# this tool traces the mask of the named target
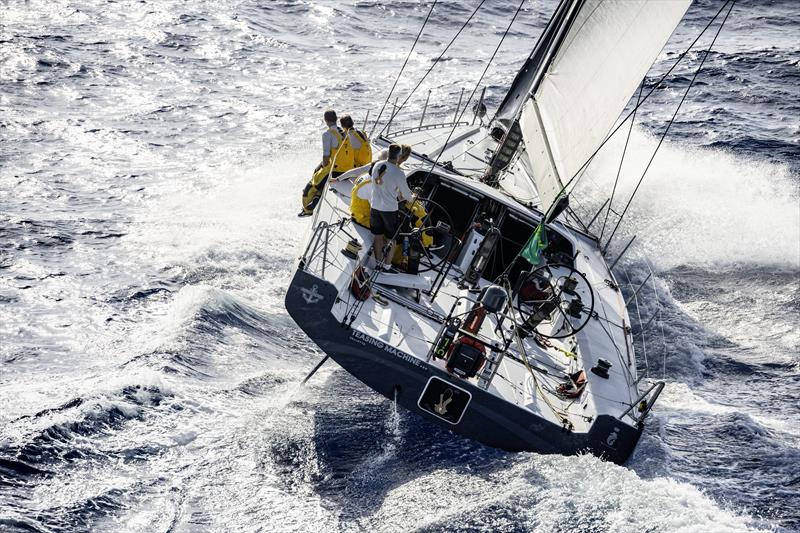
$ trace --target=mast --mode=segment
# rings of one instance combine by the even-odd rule
[[[518,119],[521,108],[527,97],[533,93],[550,63],[576,13],[583,0],[561,0],[554,13],[535,45],[530,55],[518,72],[496,113],[493,120],[508,124],[514,120]]]
[[[499,144],[484,178],[487,183],[503,187],[501,172],[518,153],[539,197],[541,210],[545,211],[561,199],[563,205],[563,183],[576,175],[604,140],[627,103],[688,8],[692,0],[562,0],[514,81],[495,115],[493,133]]]
[[[561,0],[554,13],[538,40],[531,54],[518,72],[496,113],[492,122],[501,130],[492,132],[499,138],[499,144],[482,180],[492,185],[497,185],[497,174],[506,168],[519,149],[522,142],[522,134],[518,120],[523,105],[527,99],[531,98],[559,47],[583,0]]]

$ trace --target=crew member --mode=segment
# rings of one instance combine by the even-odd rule
[[[350,179],[354,179],[353,187],[351,191],[350,202],[350,207],[351,215],[356,223],[367,228],[370,228],[370,205],[372,182],[371,172],[376,164],[386,160],[388,157],[388,150],[383,150],[376,161],[367,164],[347,172],[338,177],[336,181],[344,181]]]
[[[365,164],[346,172],[335,178],[331,181],[342,181],[353,180],[353,186],[350,197],[350,210],[353,218],[359,225],[369,228],[371,188],[372,180],[371,172],[376,164],[382,161],[386,161],[388,157],[388,150],[383,149],[377,160]],[[410,146],[405,144],[401,146],[401,155],[397,165],[399,166],[408,159],[412,150]]]
[[[359,167],[370,164],[372,160],[372,154],[371,145],[366,134],[362,131],[355,128],[354,123],[350,115],[345,115],[340,118],[340,126],[344,131],[353,153],[353,167]]]
[[[372,182],[370,200],[370,230],[374,237],[374,243],[373,248],[376,260],[379,265],[384,264],[386,258],[394,257],[394,241],[389,246],[388,255],[384,256],[384,249],[389,241],[395,237],[399,226],[398,200],[414,201],[414,197],[408,186],[405,174],[399,167],[402,149],[399,144],[390,144],[387,161],[375,165],[371,173]],[[385,268],[391,265],[390,258]]]
[[[372,162],[373,152],[367,135],[365,132],[354,127],[352,119],[348,116],[346,116],[349,126],[345,126],[345,117],[341,118],[342,127],[350,130],[351,134],[351,143],[354,149],[354,165],[357,167],[369,164]]]
[[[334,110],[326,110],[323,116],[327,129],[322,135],[322,145],[323,149],[322,160],[316,169],[311,179],[304,189],[302,198],[303,208],[297,216],[310,216],[318,203],[325,185],[329,176],[336,177],[355,166],[354,152],[350,142],[350,135],[336,126],[337,116]]]

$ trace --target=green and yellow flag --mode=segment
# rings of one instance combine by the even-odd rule
[[[537,227],[535,231],[520,253],[528,262],[535,266],[544,263],[544,259],[542,254],[548,245],[546,227],[543,220]]]

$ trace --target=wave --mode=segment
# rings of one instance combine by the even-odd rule
[[[245,300],[228,292],[206,284],[182,286],[168,301],[161,303],[164,307],[161,318],[153,323],[142,326],[132,335],[145,340],[122,366],[127,367],[145,366],[165,372],[203,379],[234,379],[249,369],[263,371],[263,365],[273,366],[278,364],[294,366],[292,362],[304,360],[297,357],[297,353],[317,353],[317,349],[291,322],[285,315],[268,313],[257,309]],[[243,352],[232,348],[240,342],[245,342],[252,348]]]
[[[706,268],[752,264],[800,269],[800,211],[796,208],[800,197],[800,177],[792,174],[786,165],[750,159],[724,150],[696,148],[666,141],[660,149],[615,239],[618,248],[635,233],[641,250],[662,270],[688,265]],[[616,136],[591,165],[579,194],[590,192],[589,201],[596,209],[610,195],[624,141],[624,136]],[[634,188],[658,141],[637,129],[632,135],[615,200],[615,209],[621,210]],[[615,222],[612,214],[606,236]]]
[[[86,497],[74,502],[67,506],[48,506],[33,513],[22,509],[18,509],[16,505],[11,506],[0,518],[1,529],[5,532],[28,532],[43,533],[85,531],[95,527],[107,517],[127,508],[124,489],[109,488],[98,494]]]
[[[484,530],[693,532],[698,531],[738,532],[772,530],[767,521],[737,512],[722,498],[698,489],[669,468],[675,454],[658,441],[655,446],[663,453],[660,466],[645,477],[637,473],[658,458],[658,453],[636,454],[632,470],[604,462],[592,456],[566,457],[508,453],[486,447],[447,432],[429,422],[401,411],[397,420],[390,401],[363,395],[365,387],[343,372],[333,372],[324,384],[289,404],[276,418],[274,431],[270,431],[263,449],[271,471],[277,474],[281,489],[292,494],[323,497],[323,506],[337,517],[340,529],[440,531]],[[753,431],[754,439],[767,438],[768,430]],[[302,415],[313,411],[313,420]]]
[[[144,456],[157,452],[146,447],[135,450],[104,451],[97,444],[97,439],[123,430],[131,420],[143,420],[151,410],[158,407],[165,397],[165,392],[157,387],[149,386],[131,385],[117,391],[87,398],[76,398],[55,408],[42,410],[33,415],[18,418],[5,429],[0,444],[0,457],[3,469],[7,471],[6,480],[45,474],[56,467],[83,461],[104,461],[115,455],[127,459]]]

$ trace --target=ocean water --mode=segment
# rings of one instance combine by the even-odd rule
[[[636,284],[652,268],[656,275],[635,313],[661,318],[638,336],[640,367],[668,384],[633,457],[622,467],[591,458],[505,453],[462,439],[393,406],[329,362],[302,390],[297,384],[323,354],[292,323],[281,303],[310,222],[296,218],[301,188],[317,161],[322,109],[375,117],[430,5],[420,1],[247,0],[143,1],[2,0],[0,12],[0,531],[368,531],[719,532],[800,530],[800,8],[795,1],[738,1],[611,248],[613,256],[631,235],[638,236],[619,276]],[[462,87],[471,90],[518,3],[494,0],[486,5],[396,120],[414,124],[430,89],[429,120],[451,119]],[[630,193],[702,55],[694,52],[638,114],[617,198]],[[556,5],[551,0],[527,2],[486,79],[490,115]],[[402,101],[477,1],[441,0],[396,90]],[[589,214],[604,201],[615,176],[622,144],[614,141],[600,154],[575,196],[577,208]],[[695,2],[647,78],[652,83],[719,8],[720,0]]]

